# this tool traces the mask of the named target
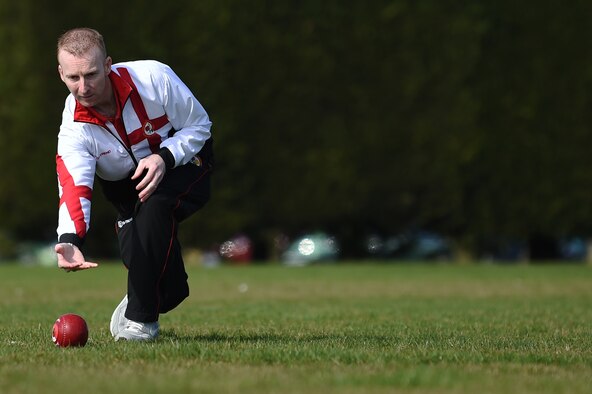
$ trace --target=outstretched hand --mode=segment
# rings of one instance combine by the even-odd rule
[[[55,251],[57,255],[58,263],[58,267],[63,269],[67,272],[89,269],[90,268],[94,268],[98,266],[98,264],[91,262],[87,262],[79,248],[72,244],[66,243],[59,243],[55,245]]]

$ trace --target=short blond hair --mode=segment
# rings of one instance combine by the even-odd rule
[[[60,51],[65,51],[77,57],[82,56],[89,52],[92,48],[96,47],[100,49],[104,57],[107,57],[106,47],[102,35],[96,30],[89,28],[75,28],[67,31],[59,37],[57,44],[57,55],[59,56]]]

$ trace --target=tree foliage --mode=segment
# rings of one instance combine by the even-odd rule
[[[460,2],[388,0],[358,1],[243,2],[234,0],[157,2],[108,0],[92,5],[66,0],[57,7],[49,2],[0,0],[0,46],[4,55],[0,67],[0,121],[7,146],[0,160],[4,173],[0,180],[0,233],[28,239],[51,239],[55,228],[57,195],[53,156],[65,91],[56,73],[55,42],[59,34],[71,27],[90,26],[102,31],[114,62],[151,57],[170,64],[192,89],[213,118],[217,162],[212,203],[184,226],[185,244],[205,246],[242,231],[261,237],[270,231],[295,232],[326,228],[349,241],[368,231],[397,232],[411,226],[436,230],[474,248],[481,240],[498,237],[526,238],[539,233],[555,236],[590,233],[592,172],[586,164],[591,139],[590,90],[592,70],[588,49],[592,35],[586,19],[592,10],[591,3],[577,0],[561,7],[555,2],[468,1]],[[111,210],[96,190],[92,234],[96,246],[112,240]]]

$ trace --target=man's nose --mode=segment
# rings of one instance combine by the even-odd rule
[[[88,84],[86,79],[84,78],[80,78],[79,83],[79,93],[83,93],[87,91],[88,87]]]

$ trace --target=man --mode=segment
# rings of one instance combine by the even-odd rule
[[[159,315],[173,309],[188,296],[189,290],[177,233],[179,223],[202,207],[209,199],[213,157],[210,120],[204,109],[187,87],[169,67],[156,61],[139,61],[114,64],[108,55],[101,34],[90,28],[77,28],[66,32],[59,38],[57,46],[58,73],[70,92],[66,100],[59,134],[56,160],[59,185],[58,242],[55,247],[59,267],[69,272],[94,268],[97,264],[86,260],[81,249],[89,228],[94,178],[98,178],[106,197],[115,207],[118,214],[116,228],[122,260],[128,271],[127,293],[112,315],[110,329],[115,340],[153,340],[159,335]]]

